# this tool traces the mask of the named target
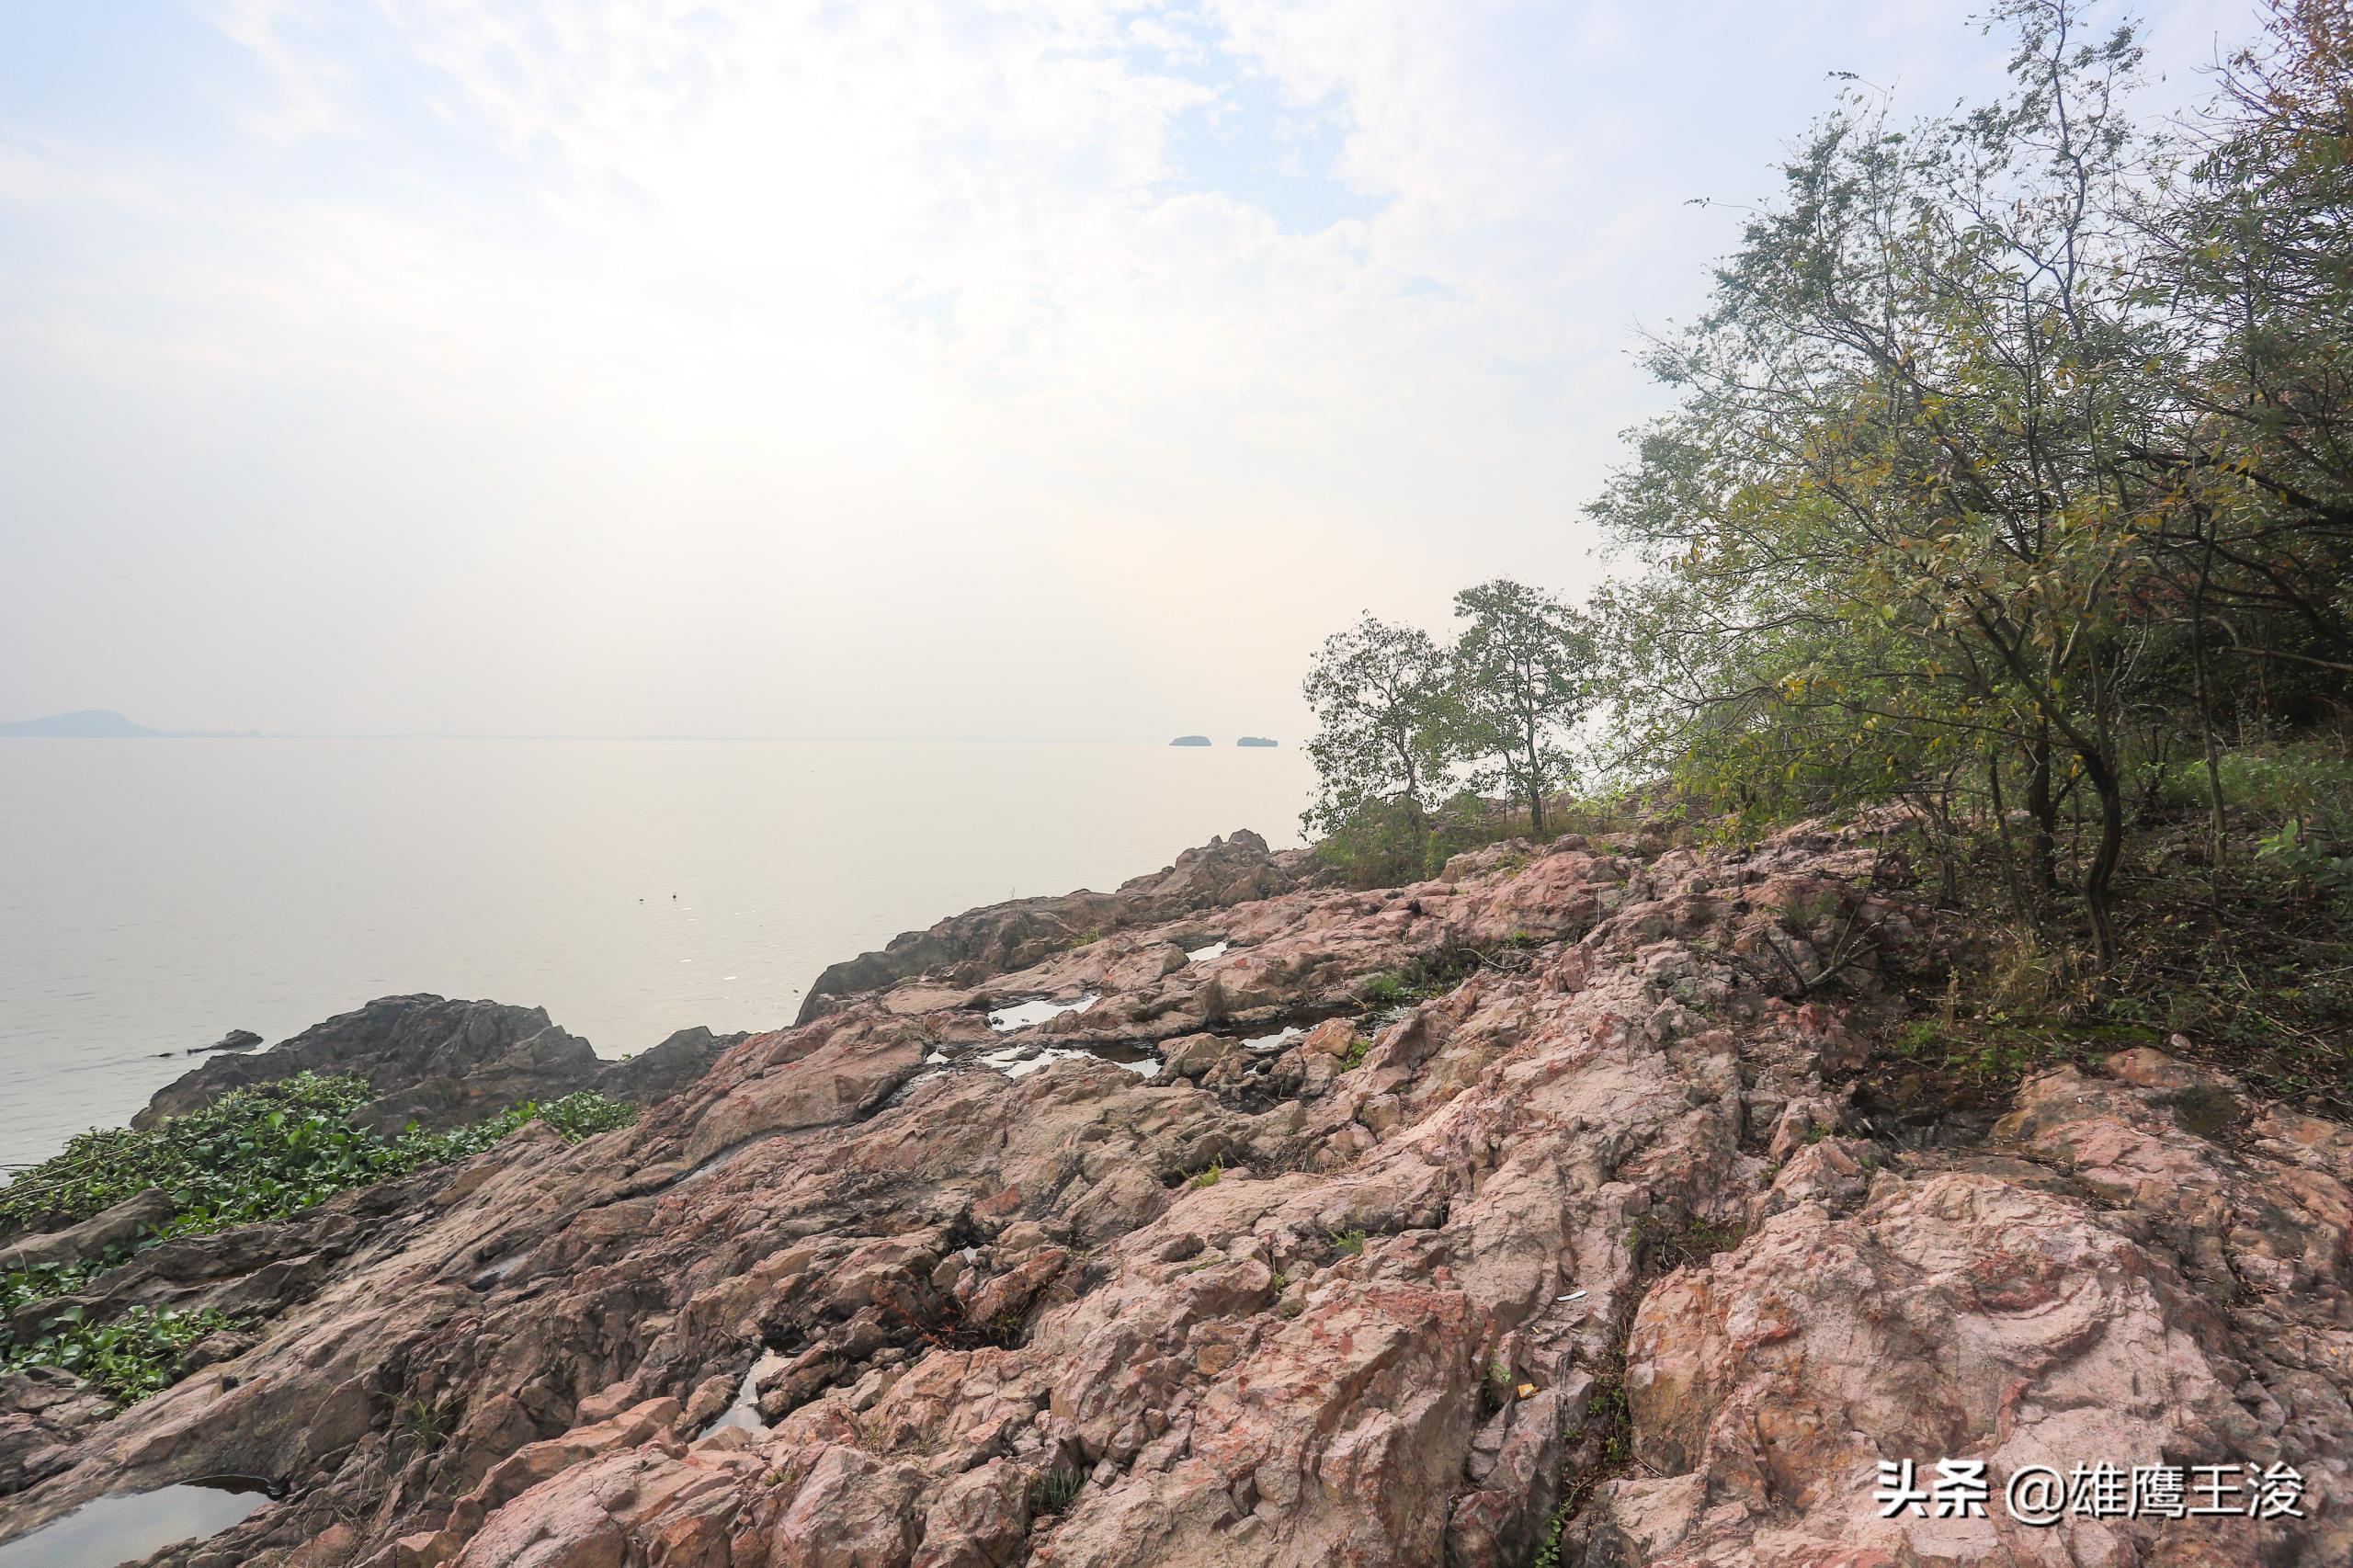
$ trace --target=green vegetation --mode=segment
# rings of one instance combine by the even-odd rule
[[[1451,646],[1443,648],[1425,631],[1365,618],[1326,642],[1311,668],[1303,691],[1320,726],[1307,746],[1321,780],[1318,800],[1304,820],[1325,837],[1324,858],[1367,887],[1426,877],[1452,854],[1501,835],[1485,830],[1497,814],[1483,796],[1498,790],[1525,811],[1529,833],[1546,835],[1548,800],[1573,774],[1564,737],[1589,702],[1594,638],[1580,612],[1535,588],[1500,579],[1459,593],[1454,613],[1468,623]]]
[[[1519,832],[1614,831],[1624,813],[1563,800],[1573,731],[1607,779],[1638,782],[1643,842],[1740,844],[1790,821],[1902,801],[1900,881],[1922,872],[1997,938],[1955,971],[1968,995],[1915,1062],[1991,1084],[2111,1027],[2184,1034],[2269,1087],[2353,1107],[2353,12],[2340,0],[2271,0],[2261,41],[2226,59],[2204,111],[2177,123],[2136,123],[2130,112],[2141,56],[2131,28],[2091,24],[2086,0],[1998,0],[1986,24],[2011,41],[2009,85],[1987,106],[1904,122],[1880,91],[1852,83],[1780,169],[1780,191],[1750,214],[1699,317],[1647,347],[1675,408],[1642,430],[1593,513],[1625,568],[1579,613],[1508,583],[1465,591],[1456,647],[1370,618],[1326,646],[1310,676],[1321,860],[1359,887],[1427,879],[1460,850]],[[1800,994],[1839,982],[1828,970],[1777,982]]]
[[[1373,976],[1360,986],[1358,994],[1368,1008],[1377,1014],[1394,1013],[1449,994],[1469,976],[1495,960],[1470,947],[1450,947],[1432,955],[1414,960],[1400,970]],[[1515,949],[1508,942],[1498,952]],[[1352,1044],[1351,1052],[1362,1060]]]
[[[74,1137],[63,1153],[21,1174],[0,1191],[0,1221],[51,1226],[86,1218],[151,1187],[161,1187],[172,1200],[174,1213],[162,1234],[199,1234],[239,1223],[278,1218],[351,1187],[366,1185],[423,1164],[426,1151],[419,1140],[400,1146],[351,1128],[344,1119],[371,1096],[364,1080],[304,1074],[282,1082],[233,1092],[202,1111],[141,1129],[94,1130]]]
[[[64,1152],[0,1187],[0,1226],[52,1228],[90,1217],[152,1187],[168,1196],[172,1213],[138,1245],[284,1218],[344,1191],[479,1153],[533,1120],[545,1121],[570,1142],[629,1123],[635,1108],[585,1091],[541,1107],[528,1102],[471,1125],[435,1134],[411,1127],[392,1140],[355,1128],[346,1119],[374,1096],[364,1079],[306,1074],[231,1093],[203,1110],[142,1129],[93,1130],[73,1139]],[[127,1403],[167,1386],[182,1350],[209,1332],[235,1325],[217,1313],[135,1307],[105,1321],[90,1321],[80,1304],[58,1310],[20,1344],[5,1321],[25,1308],[74,1293],[131,1256],[121,1249],[105,1256],[0,1273],[0,1366],[51,1365],[76,1371]]]
[[[38,1337],[21,1346],[0,1339],[0,1368],[56,1367],[80,1376],[120,1403],[131,1403],[159,1392],[175,1381],[181,1358],[188,1347],[209,1334],[240,1326],[215,1310],[188,1312],[136,1305],[107,1322],[87,1322],[80,1306],[65,1308],[44,1324]]]
[[[409,1442],[416,1453],[428,1457],[438,1452],[448,1438],[448,1420],[437,1405],[423,1397],[412,1397],[400,1402],[397,1407],[400,1435]]]
[[[1367,1233],[1361,1229],[1351,1229],[1331,1233],[1330,1239],[1336,1249],[1344,1256],[1359,1256],[1363,1254],[1367,1241]]]
[[[234,1225],[278,1219],[346,1190],[480,1152],[533,1119],[544,1119],[573,1141],[633,1120],[634,1108],[590,1093],[575,1094],[543,1108],[522,1104],[476,1124],[437,1134],[411,1129],[391,1140],[354,1128],[345,1119],[373,1096],[364,1079],[306,1074],[231,1093],[203,1110],[142,1129],[94,1130],[73,1138],[63,1153],[20,1174],[0,1190],[0,1223],[52,1227],[87,1218],[153,1187],[166,1192],[175,1210],[158,1237],[207,1233]]]
[[[1316,858],[1352,888],[1396,887],[1437,877],[1452,857],[1502,841],[1529,837],[1536,835],[1526,802],[1495,801],[1468,788],[1457,790],[1434,810],[1418,812],[1397,801],[1378,800],[1360,802],[1316,824],[1324,834],[1313,846]],[[1616,801],[1552,795],[1544,802],[1544,834],[1616,832],[1632,825],[1638,819]]]
[[[1482,1397],[1485,1410],[1491,1414],[1511,1403],[1517,1381],[1511,1363],[1498,1353],[1491,1358],[1482,1380]]]
[[[1189,1179],[1190,1185],[1198,1189],[1217,1186],[1222,1177],[1223,1168],[1222,1157],[1213,1160],[1209,1166],[1194,1174]]]
[[[1077,1469],[1067,1466],[1058,1466],[1052,1470],[1032,1478],[1025,1490],[1028,1509],[1032,1517],[1053,1517],[1064,1512],[1076,1497],[1084,1483],[1084,1476]]]
[[[83,1259],[11,1269],[0,1274],[0,1322],[14,1314],[18,1309],[34,1302],[73,1293],[98,1275],[126,1260],[128,1254],[118,1250],[98,1258]]]
[[[1472,782],[1483,792],[1497,792],[1527,806],[1531,836],[1547,836],[1546,798],[1568,781],[1574,769],[1564,739],[1588,704],[1596,642],[1581,613],[1552,597],[1508,580],[1498,579],[1458,593],[1454,615],[1468,622],[1450,650],[1454,752],[1484,762]]]
[[[569,1142],[632,1124],[640,1114],[637,1107],[589,1091],[578,1091],[540,1107],[528,1102],[508,1111],[517,1128],[534,1119],[546,1123]]]
[[[2075,0],[2010,0],[1995,13],[2017,40],[2008,98],[1980,112],[1899,126],[1872,95],[1850,93],[1784,170],[1784,195],[1752,219],[1700,324],[1653,347],[1653,364],[1682,405],[1649,430],[1596,513],[1649,574],[1608,597],[1615,662],[1638,697],[1619,714],[1626,755],[1673,778],[1687,801],[1760,823],[1896,796],[1919,804],[1952,846],[1984,838],[2015,916],[2047,936],[2072,926],[2102,971],[2123,952],[2117,905],[2145,784],[2193,768],[2206,779],[2213,858],[2224,853],[2226,753],[2343,713],[2353,666],[2353,357],[2345,353],[2353,304],[2343,60],[2352,22],[2342,5],[2281,6],[2269,50],[2237,60],[2202,148],[2126,118],[2140,54],[2128,28],[2095,36]]]

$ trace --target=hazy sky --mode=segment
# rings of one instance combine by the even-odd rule
[[[337,731],[1124,737],[1302,732],[1298,680],[1311,648],[1360,608],[1439,623],[1454,587],[1503,573],[1577,593],[1597,570],[1579,512],[1617,457],[1619,432],[1659,403],[1628,354],[1634,332],[1694,312],[1739,215],[1687,199],[1751,200],[1847,69],[1924,111],[1995,87],[2003,51],[1955,3],[856,3],[0,0],[0,718],[109,706],[157,725]],[[2254,30],[2245,0],[2178,0],[2149,8],[2165,101],[2200,92],[2196,68]]]

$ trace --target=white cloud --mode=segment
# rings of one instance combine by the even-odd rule
[[[252,131],[271,141],[289,142],[314,136],[351,134],[358,127],[343,103],[351,74],[341,63],[306,49],[298,39],[286,36],[286,29],[299,33],[300,9],[294,0],[216,0],[208,14],[222,32],[252,52],[267,70],[276,90],[274,102],[246,105],[239,112],[240,122]]]
[[[762,5],[749,0],[381,0],[363,17],[243,0],[211,13],[258,71],[227,111],[235,137],[98,136],[0,116],[0,204],[41,242],[0,260],[0,373],[40,389],[43,415],[188,455],[121,508],[171,506],[207,544],[192,576],[254,574],[261,551],[378,572],[390,529],[441,578],[404,582],[448,626],[420,653],[392,601],[358,593],[318,661],[373,703],[397,705],[402,683],[368,660],[440,661],[482,705],[574,703],[548,727],[694,729],[706,715],[600,707],[600,692],[644,692],[644,667],[698,671],[735,729],[1065,731],[1165,727],[1158,702],[1289,712],[1305,651],[1358,608],[1437,617],[1458,583],[1507,570],[1573,585],[1590,570],[1574,512],[1653,394],[1625,359],[1630,328],[1695,304],[1731,220],[1680,202],[1763,189],[1776,142],[1800,129],[1833,62],[1949,87],[1983,80],[1984,51],[1953,16],[1808,1],[1769,16],[1724,1],[1663,15],[1626,5],[1367,0]],[[20,453],[17,494],[71,493],[59,439]],[[256,638],[244,671],[258,690],[286,679]],[[805,676],[846,648],[866,662],[856,680]],[[296,723],[294,702],[216,722]],[[1068,668],[1034,690],[1002,669]],[[100,638],[58,619],[20,634]]]

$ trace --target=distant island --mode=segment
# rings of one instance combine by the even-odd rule
[[[110,710],[78,710],[40,719],[0,723],[0,737],[102,738],[153,738],[162,733]]]
[[[1244,735],[1237,740],[1236,744],[1243,747],[1274,747],[1279,745],[1278,742],[1272,739],[1256,736]]]
[[[1193,734],[1177,737],[1168,744],[1174,746],[1210,746],[1211,743],[1209,738],[1203,735]]]

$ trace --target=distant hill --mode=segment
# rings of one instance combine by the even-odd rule
[[[1212,744],[1208,737],[1196,734],[1177,737],[1168,744],[1174,746],[1208,746]]]
[[[1239,738],[1235,744],[1243,747],[1274,747],[1279,744],[1278,741],[1263,737],[1245,735]]]
[[[130,721],[119,713],[105,710],[78,710],[40,719],[0,723],[0,737],[120,738],[155,737],[161,733]]]

